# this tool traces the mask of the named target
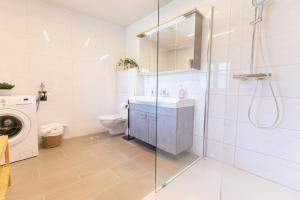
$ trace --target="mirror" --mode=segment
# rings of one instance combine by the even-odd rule
[[[141,68],[141,72],[145,74],[157,73],[157,32],[159,29],[159,63],[158,72],[169,72],[184,71],[194,69],[200,70],[201,66],[202,27],[203,17],[196,9],[187,13],[167,22],[160,25],[161,26],[149,30],[139,35],[140,39],[140,57],[139,61]]]

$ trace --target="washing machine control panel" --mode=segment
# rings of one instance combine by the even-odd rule
[[[3,107],[5,107],[6,103],[7,102],[5,98],[1,98],[0,101],[0,108]]]
[[[26,105],[35,104],[36,98],[37,97],[31,96],[7,96],[3,97],[0,97],[0,107],[5,107],[9,105]]]

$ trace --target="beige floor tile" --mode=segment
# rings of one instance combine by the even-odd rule
[[[119,180],[112,172],[108,171],[104,171],[104,172],[88,177],[80,181],[70,185],[57,192],[55,192],[49,195],[46,195],[46,200],[71,200],[89,198],[94,194],[103,191],[109,187],[110,187],[115,184],[117,184]]]
[[[122,180],[126,179],[141,173],[144,172],[148,171],[148,170],[144,168],[138,163],[132,162],[132,160],[129,160],[111,168],[109,169],[115,174]]]
[[[65,171],[65,172],[58,174],[56,173],[46,178],[41,178],[37,180],[33,181],[29,179],[25,182],[23,184],[19,184],[13,185],[9,188],[9,194],[7,199],[26,198],[33,197],[37,197],[45,195],[55,191],[60,190],[68,185],[75,183],[79,181],[79,178],[73,173],[69,171]],[[48,172],[51,173],[51,171]]]
[[[40,178],[45,178],[57,175],[59,175],[62,173],[68,172],[69,173],[76,173],[71,169],[73,169],[73,165],[72,164],[65,160],[59,160],[46,164],[48,165],[44,164],[40,166],[38,166],[38,170],[39,172]]]
[[[125,161],[127,161],[125,158],[117,155],[107,154],[102,154],[95,158],[87,161],[75,164],[74,167],[75,170],[81,178],[87,177],[99,172],[107,170],[112,167],[117,165]]]
[[[187,152],[185,152],[176,156],[173,156],[160,151],[157,155],[157,160],[156,164],[157,168],[156,173],[157,171],[157,178],[159,179],[160,185],[173,177],[179,172],[181,171],[188,166],[193,162],[199,158],[195,155],[191,153]]]
[[[11,176],[12,180],[15,180],[12,183],[13,186],[19,184],[26,184],[26,183],[28,180],[33,181],[38,181],[39,177],[39,173],[37,168],[31,168],[25,171],[26,170],[23,170],[21,171],[16,173],[12,173]]]
[[[95,200],[138,200],[142,199],[145,195],[153,191],[154,187],[154,177],[152,173],[142,173],[135,176],[122,181],[118,184],[98,195],[94,196]]]
[[[140,165],[144,168],[149,169],[147,170],[154,171],[155,169],[155,153],[153,152],[148,152],[146,151],[142,153],[132,159],[133,162],[139,163],[139,165]]]
[[[138,199],[143,196],[154,190],[155,174],[155,153],[153,149],[141,142],[133,141],[125,141],[119,136],[112,137],[105,133],[64,140],[61,146],[51,149],[41,149],[38,157],[22,161],[12,164],[12,185],[9,189],[7,200],[88,200],[105,199],[131,200]],[[159,154],[158,161],[160,165],[158,170],[160,182],[164,182],[189,162],[195,158],[189,154],[176,157],[165,154]],[[138,190],[132,193],[132,186],[137,187],[138,185]]]
[[[13,198],[9,197],[9,194],[7,198],[7,199],[12,200],[44,200],[44,196],[39,196],[33,195],[25,197],[20,197],[22,198],[16,197],[18,198]]]
[[[26,173],[27,171],[36,170],[37,168],[36,162],[36,158],[33,158],[29,159],[17,162],[11,164],[11,173],[14,174]]]

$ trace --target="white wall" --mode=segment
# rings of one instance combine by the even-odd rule
[[[270,130],[264,130],[253,127],[246,116],[255,85],[255,81],[240,81],[231,79],[233,74],[249,72],[251,41],[251,29],[249,22],[253,20],[254,10],[250,0],[245,1],[237,0],[210,0],[216,7],[214,26],[213,67],[211,93],[209,124],[208,154],[211,157],[225,161],[245,170],[295,189],[300,190],[300,125],[299,121],[300,109],[300,55],[299,51],[300,43],[299,35],[300,31],[300,2],[296,0],[270,0],[265,12],[263,31],[264,33],[263,39],[266,61],[266,65],[272,68],[273,77],[276,94],[280,100],[280,104],[283,110],[281,123],[278,128]],[[262,122],[270,124],[274,118],[275,114],[274,102],[267,84],[266,83],[264,89],[259,88],[262,101],[260,108],[254,106],[254,113],[259,111]],[[263,66],[261,59],[256,63],[259,67]],[[219,34],[229,32],[231,34]]]
[[[143,77],[139,75],[139,72],[137,68],[133,68],[125,71],[118,71],[117,74],[117,91],[118,95],[117,102],[117,106],[118,112],[122,113],[121,112],[121,106],[123,103],[127,103],[129,98],[133,96],[142,96],[144,93]]]
[[[103,131],[97,121],[97,115],[110,114],[116,112],[116,75],[114,66],[118,59],[125,55],[125,29],[118,26],[44,3],[38,0],[0,0],[0,81],[8,81],[16,84],[14,91],[15,95],[27,94],[36,95],[41,82],[44,82],[49,93],[49,101],[41,103],[40,109],[38,113],[40,125],[50,122],[61,122],[70,124],[65,137],[71,137]],[[106,59],[100,60],[105,54],[109,55]],[[48,35],[49,41],[45,38],[44,31]]]
[[[189,97],[196,99],[195,114],[194,141],[194,146],[190,151],[200,156],[203,156],[203,132],[205,97],[206,79],[205,53],[204,55],[203,64],[203,69],[199,71],[186,72],[182,73],[164,74],[159,76],[159,91],[166,90],[168,91],[171,97],[178,97],[179,90],[182,86],[188,90]],[[127,48],[126,55],[139,60],[140,56],[139,52],[140,46],[140,40],[135,36],[140,33],[157,25],[157,13],[155,12],[150,15],[128,26],[126,30],[126,46]],[[191,0],[184,1],[176,0],[161,8],[161,23],[162,23],[194,9],[197,7],[206,12],[209,7],[206,2]],[[152,91],[156,91],[156,76],[144,76],[144,93],[146,96],[150,96]],[[204,40],[203,45],[204,52],[207,44]]]

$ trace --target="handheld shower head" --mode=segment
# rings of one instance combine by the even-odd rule
[[[250,24],[256,23],[255,24],[262,21],[264,6],[267,4],[268,0],[252,0],[252,3],[255,8],[255,21]]]
[[[254,7],[264,7],[268,0],[252,0],[252,3]]]

